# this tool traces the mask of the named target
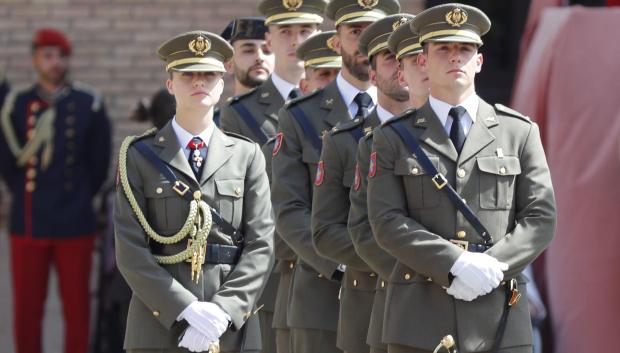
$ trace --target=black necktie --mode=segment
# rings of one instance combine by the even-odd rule
[[[364,92],[359,92],[354,99],[354,101],[357,105],[358,106],[358,110],[355,117],[359,117],[366,118],[369,114],[369,109],[372,104],[372,99],[368,93]]]
[[[207,152],[207,148],[205,142],[199,137],[193,137],[187,146],[190,150],[188,161],[195,175],[197,180],[200,180],[201,175],[203,168]]]
[[[291,90],[288,96],[288,100],[291,100],[297,98],[301,96],[301,91],[297,88],[293,88],[295,89]]]
[[[461,151],[465,140],[465,133],[461,123],[461,119],[464,115],[466,111],[465,107],[459,106],[450,108],[449,115],[453,120],[452,125],[450,131],[450,138],[459,155]]]

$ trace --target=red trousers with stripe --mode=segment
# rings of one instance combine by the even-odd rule
[[[41,343],[44,306],[47,295],[48,281],[51,265],[55,267],[59,281],[59,289],[65,323],[65,353],[87,353],[89,336],[90,296],[89,287],[94,241],[93,235],[64,239],[40,239],[29,237],[20,237],[12,235],[10,239],[13,288],[14,329],[16,353],[43,353]]]

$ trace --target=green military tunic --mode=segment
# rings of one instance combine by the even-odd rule
[[[452,334],[457,340],[459,351],[484,352],[491,349],[505,302],[505,283],[489,293],[470,302],[458,300],[447,294],[445,288],[450,286],[449,271],[463,249],[448,241],[452,239],[480,244],[484,241],[443,192],[436,188],[428,175],[391,126],[398,121],[420,141],[420,145],[431,161],[466,202],[491,234],[495,245],[485,253],[509,265],[509,270],[504,272],[504,280],[516,278],[519,290],[526,297],[526,280],[520,272],[539,255],[552,239],[555,223],[555,205],[553,189],[537,125],[518,113],[499,105],[491,106],[480,99],[477,116],[459,155],[428,102],[417,111],[410,111],[385,123],[374,134],[368,182],[368,209],[371,226],[377,242],[399,261],[389,277],[383,336],[385,342],[397,351],[418,352],[432,352],[443,335]],[[522,299],[512,306],[500,348],[507,352],[531,350],[532,338],[527,300]]]
[[[136,212],[143,214],[149,227],[162,237],[170,237],[182,228],[190,210],[190,203],[178,194],[158,169],[127,140],[121,150],[119,166],[121,184],[118,188],[114,212],[117,264],[133,293],[129,309],[124,348],[130,350],[178,350],[179,338],[187,324],[176,321],[180,313],[194,300],[214,302],[230,315],[233,324],[220,338],[221,352],[240,351],[245,330],[245,350],[260,350],[259,322],[253,314],[255,305],[268,277],[273,261],[273,223],[264,157],[257,145],[237,135],[225,134],[216,128],[209,143],[209,151],[200,180],[196,180],[170,123],[159,131],[145,136],[140,140],[172,169],[178,178],[193,190],[200,190],[203,200],[244,235],[243,248],[236,265],[206,263],[202,267],[197,281],[191,278],[191,264],[184,261],[172,264],[159,264],[153,255],[174,255],[186,249],[187,239],[167,245],[157,243],[145,233],[145,224],[138,220]],[[230,234],[224,234],[218,226],[212,226],[207,237],[208,244],[233,245]],[[131,193],[134,203],[128,201]]]
[[[340,306],[338,332],[338,347],[348,352],[369,352],[366,340],[377,276],[372,270],[359,256],[354,247],[347,229],[347,221],[350,207],[349,192],[355,181],[356,160],[355,159],[359,137],[363,136],[364,131],[370,131],[381,123],[375,109],[366,119],[359,118],[341,123],[324,137],[319,176],[315,182],[312,210],[312,234],[315,247],[320,255],[347,266],[342,287]]]
[[[272,170],[273,174],[272,199],[276,218],[276,228],[279,234],[298,256],[298,263],[295,267],[289,297],[288,325],[293,329],[306,329],[333,332],[333,337],[328,337],[321,342],[322,347],[315,347],[323,352],[337,352],[335,339],[338,317],[338,295],[342,273],[338,269],[338,263],[319,256],[312,243],[310,228],[310,216],[312,201],[312,190],[320,154],[302,128],[293,116],[292,109],[297,108],[304,112],[315,133],[320,135],[328,131],[340,122],[351,118],[342,100],[335,80],[334,81],[323,89],[293,101],[280,111],[279,118],[280,123],[273,154]]]

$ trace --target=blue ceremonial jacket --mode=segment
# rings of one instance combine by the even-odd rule
[[[111,143],[110,124],[100,95],[91,89],[79,83],[70,83],[52,98],[46,98],[41,95],[36,85],[25,89],[12,91],[7,97],[2,112],[2,133],[0,137],[0,170],[13,196],[10,220],[10,231],[12,235],[39,238],[65,238],[93,234],[96,226],[94,209],[92,203],[93,197],[105,181],[109,167]],[[14,145],[23,149],[26,142],[40,134],[46,134],[43,130],[52,132],[47,144],[37,150],[25,165],[18,166]],[[55,113],[51,129],[37,129],[42,116],[50,109]],[[17,141],[11,147],[11,141]]]

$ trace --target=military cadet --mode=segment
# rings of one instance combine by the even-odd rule
[[[110,125],[100,94],[80,83],[68,80],[71,44],[64,34],[54,29],[40,29],[34,36],[32,44],[32,63],[37,75],[37,83],[27,88],[14,90],[7,96],[1,116],[2,138],[0,144],[0,170],[12,194],[10,225],[11,264],[13,285],[15,345],[18,353],[41,353],[42,319],[48,286],[49,269],[52,263],[57,271],[65,321],[65,352],[85,353],[88,349],[90,296],[89,287],[93,248],[96,232],[96,221],[92,201],[107,177],[110,155]]]
[[[266,43],[265,36],[267,30],[264,17],[246,17],[236,19],[230,22],[222,35],[233,46],[234,52],[232,60],[227,63],[227,71],[232,73],[234,77],[233,95],[238,96],[246,94],[267,81],[274,68],[274,54]],[[277,287],[279,276],[274,273],[270,278],[258,303],[261,326],[262,344],[262,352],[269,353],[276,353],[275,333],[272,327],[274,309]],[[242,131],[232,128],[230,124],[225,123],[223,129],[227,129],[232,132],[243,133]],[[249,135],[245,135],[262,144],[262,140],[256,139]],[[221,116],[221,112],[218,108],[218,120]],[[227,100],[232,102],[232,97]]]
[[[270,138],[276,135],[278,124],[278,111],[286,101],[301,95],[298,86],[304,72],[303,64],[295,55],[295,51],[301,42],[319,31],[318,25],[323,22],[322,13],[326,4],[325,0],[263,0],[259,5],[259,11],[266,17],[265,24],[268,28],[266,35],[267,44],[274,54],[275,58],[274,70],[268,80],[258,87],[248,93],[234,97],[222,110],[222,128],[227,131],[239,133],[252,139],[262,145]]]
[[[308,94],[329,84],[337,75],[342,62],[340,57],[333,49],[331,42],[334,32],[328,31],[313,36],[305,40],[296,50],[297,57],[304,61],[305,72],[306,76],[300,83],[301,94]],[[287,315],[288,301],[291,279],[297,256],[276,232],[275,241],[275,252],[276,264],[275,269],[279,275],[276,300],[275,304],[273,326],[276,330],[277,352],[282,353],[291,352],[290,345],[290,333],[287,323]],[[271,158],[276,139],[272,138],[262,147],[267,163],[267,172],[271,178]]]
[[[348,221],[348,229],[353,243],[357,252],[373,271],[378,274],[366,341],[370,347],[370,353],[381,353],[387,351],[387,346],[383,342],[382,338],[383,318],[386,294],[386,281],[396,262],[395,258],[379,247],[374,238],[368,221],[367,204],[367,177],[369,166],[369,161],[372,145],[372,130],[361,139],[358,146],[356,159],[357,163],[355,180],[349,196],[351,204]],[[417,66],[417,55],[423,50],[418,42],[418,36],[412,33],[408,22],[414,17],[409,15],[403,15],[400,21],[394,23],[395,30],[388,36],[388,47],[399,62],[398,74],[399,81],[409,88],[409,106],[417,108],[423,105],[428,97],[427,77]],[[379,105],[381,106],[381,95],[379,95]],[[383,90],[379,84],[379,93]],[[374,25],[366,30],[370,30]]]
[[[337,76],[342,65],[342,57],[333,49],[333,37],[336,31],[327,31],[315,35],[307,39],[297,48],[296,53],[297,57],[304,62],[305,75],[300,82],[300,89],[303,94],[308,94],[317,89],[321,89],[334,80]]]
[[[367,117],[358,113],[355,119],[340,123],[323,137],[323,148],[314,187],[312,211],[312,228],[314,244],[319,254],[347,266],[341,290],[338,330],[338,346],[348,352],[369,352],[369,347],[366,341],[376,281],[376,275],[366,263],[356,253],[347,229],[347,220],[350,206],[349,191],[355,180],[355,158],[358,142],[361,137],[392,116],[405,110],[408,106],[408,90],[400,85],[397,78],[398,63],[387,47],[387,38],[394,28],[407,20],[402,13],[388,16],[373,23],[364,30],[359,38],[359,49],[361,54],[369,58],[370,66],[369,79],[377,88],[377,106]]]
[[[257,351],[260,347],[259,325],[253,310],[273,264],[273,224],[265,162],[259,146],[248,139],[232,133],[224,133],[212,124],[213,108],[217,103],[223,90],[224,63],[232,57],[232,47],[219,36],[206,31],[193,31],[178,35],[162,44],[157,51],[170,75],[165,85],[176,100],[176,116],[160,130],[150,130],[143,135],[126,138],[119,154],[119,183],[114,214],[116,237],[116,251],[118,267],[133,292],[127,322],[124,348],[130,351],[199,351],[224,352]]]
[[[395,117],[374,132],[368,177],[368,209],[371,226],[378,243],[398,260],[389,279],[383,335],[389,352],[429,352],[452,346],[462,352],[532,352],[532,335],[527,300],[519,300],[526,291],[522,270],[542,252],[552,239],[555,223],[555,205],[553,189],[537,125],[517,112],[500,105],[491,106],[477,96],[474,83],[475,75],[482,69],[483,57],[477,50],[482,43],[481,36],[490,30],[490,20],[479,8],[453,3],[434,7],[420,13],[411,23],[412,30],[419,34],[424,53],[418,55],[418,64],[429,76],[430,98],[420,109]]]
[[[234,79],[233,96],[244,94],[264,83],[273,71],[274,67],[274,56],[267,44],[265,38],[265,34],[267,31],[265,24],[265,19],[261,17],[243,17],[232,20],[222,34],[222,37],[228,41],[233,47],[234,51],[233,57],[231,61],[227,63],[227,70],[233,74]]]
[[[357,42],[362,29],[378,19],[399,10],[398,2],[389,1],[368,4],[351,0],[341,1],[331,1],[325,14],[336,23],[337,31],[333,40],[333,48],[342,56],[343,66],[337,78],[323,89],[291,102],[286,108],[280,111],[280,126],[274,149],[272,194],[278,232],[299,257],[291,286],[288,321],[291,328],[293,351],[298,352],[320,351],[325,352],[335,352],[338,314],[338,294],[345,267],[338,262],[319,256],[314,248],[310,226],[313,183],[322,147],[321,134],[335,126],[338,122],[349,120],[358,114],[366,116],[376,103],[376,89],[370,85],[368,74],[368,59],[359,53]]]

